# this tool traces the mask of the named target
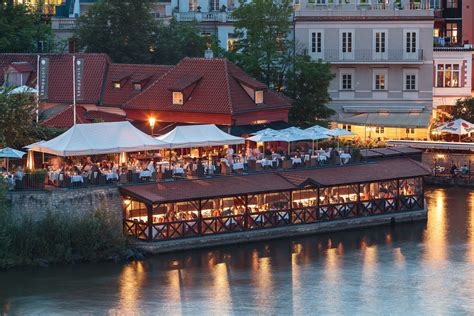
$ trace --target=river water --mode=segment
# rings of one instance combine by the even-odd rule
[[[146,314],[220,314],[329,314],[474,314],[474,191],[458,188],[431,188],[426,191],[430,217],[427,222],[376,228],[202,250],[150,258],[142,262],[94,264],[4,271],[0,272],[0,310],[10,314],[111,314],[115,315]]]

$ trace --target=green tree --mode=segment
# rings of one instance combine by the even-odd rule
[[[460,118],[470,122],[474,122],[474,98],[470,97],[471,98],[460,99],[458,100],[452,110],[453,118],[455,119]]]
[[[9,94],[13,87],[0,91],[0,147],[7,146],[20,149],[24,146],[40,140],[47,140],[56,136],[65,130],[60,129],[48,128],[37,125],[34,119],[34,114],[36,109],[36,105],[33,97],[28,94]]]
[[[81,16],[78,20],[78,28],[75,35],[77,38],[79,47],[90,53],[105,53],[109,55],[114,62],[125,63],[148,63],[152,58],[152,52],[155,45],[155,40],[158,24],[150,14],[151,10],[152,0],[133,1],[113,0],[102,0],[93,5],[85,15]]]
[[[39,13],[33,8],[28,7],[24,5],[16,5],[9,1],[0,1],[0,52],[5,53],[22,53],[44,51],[40,49],[39,42],[48,43],[51,48],[53,44],[50,26],[44,21]]]
[[[158,27],[154,55],[154,62],[161,64],[175,64],[185,57],[203,57],[204,52],[207,48],[207,44],[210,44],[214,50],[218,49],[218,45],[214,36],[202,36],[196,22],[178,22],[173,18],[168,25],[162,24]]]
[[[293,56],[293,41],[288,39],[291,29],[292,22],[291,18],[293,10],[289,0],[255,0],[247,3],[246,1],[240,0],[240,7],[232,12],[232,16],[235,20],[234,25],[239,40],[234,51],[229,54],[229,58],[234,61],[250,75],[259,80],[265,83],[270,87],[276,90],[281,90],[283,86],[286,73],[292,62]]]
[[[317,123],[317,121],[326,119],[335,112],[325,105],[331,100],[328,90],[330,82],[335,76],[331,73],[329,64],[319,61],[315,62],[308,56],[296,56],[294,68],[288,72],[285,93],[288,97],[294,100],[292,109],[290,111],[289,119],[291,123],[303,127],[308,127]]]

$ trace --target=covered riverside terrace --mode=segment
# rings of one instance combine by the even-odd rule
[[[421,164],[408,158],[396,158],[375,162],[317,169],[270,172],[258,174],[240,175],[229,177],[189,180],[125,186],[120,187],[124,208],[124,232],[128,235],[145,241],[160,241],[180,238],[201,236],[310,223],[398,212],[424,210],[423,176],[430,174],[429,170]]]

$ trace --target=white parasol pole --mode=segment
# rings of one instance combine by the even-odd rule
[[[76,125],[76,72],[75,74],[76,64],[75,66],[76,57],[77,56],[73,55],[73,125]]]

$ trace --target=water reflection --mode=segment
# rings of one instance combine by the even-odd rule
[[[446,233],[448,228],[447,225],[446,206],[447,202],[446,191],[441,189],[437,189],[429,195],[430,200],[429,207],[429,213],[428,228],[424,235],[424,242],[425,248],[424,259],[426,264],[433,266],[439,266],[446,260],[447,254],[447,244]]]
[[[0,308],[12,314],[59,314],[85,310],[92,314],[158,314],[163,313],[175,315],[194,314],[313,314],[317,313],[394,314],[421,312],[439,314],[474,314],[474,192],[458,188],[454,189],[434,189],[427,192],[429,207],[429,220],[425,223],[399,224],[392,227],[383,227],[259,243],[224,247],[158,256],[142,262],[134,262],[120,266],[116,264],[80,265],[67,268],[54,268],[0,272]]]

